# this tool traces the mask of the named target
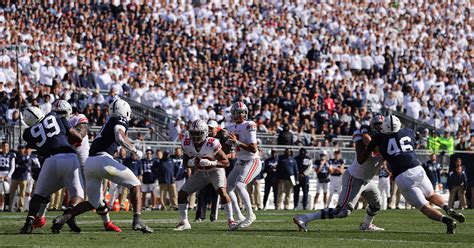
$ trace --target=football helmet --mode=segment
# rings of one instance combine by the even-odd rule
[[[370,125],[371,126],[371,130],[373,133],[377,133],[381,131],[381,128],[384,121],[384,116],[381,114],[374,114],[372,117]]]
[[[70,104],[67,101],[63,100],[58,100],[54,102],[52,106],[52,110],[57,113],[60,117],[65,117],[63,118],[69,119],[72,113],[72,108]]]
[[[38,123],[43,119],[45,115],[44,114],[38,107],[32,106],[27,108],[23,111],[23,117],[24,121],[28,126],[32,126]]]
[[[207,138],[209,130],[208,131],[208,126],[206,122],[202,120],[195,120],[190,126],[188,130],[189,132],[190,138],[192,139],[193,143],[200,143],[204,141]]]
[[[132,113],[130,105],[125,101],[121,99],[118,99],[113,101],[109,108],[109,113],[110,111],[111,116],[122,117],[129,121],[131,120],[131,117]]]
[[[381,132],[385,134],[389,134],[398,132],[401,128],[401,123],[399,119],[399,118],[394,115],[390,115],[386,117],[385,117],[382,125]]]
[[[248,109],[246,105],[242,102],[237,102],[231,105],[231,116],[233,121],[236,122],[242,122],[246,120],[247,118],[248,113]]]

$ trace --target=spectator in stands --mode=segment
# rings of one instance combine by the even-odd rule
[[[290,205],[291,195],[293,188],[298,182],[298,168],[297,163],[292,156],[292,152],[291,148],[286,148],[284,154],[280,156],[278,161],[277,168],[277,173],[279,181],[278,186],[278,198],[277,203],[275,209],[281,209],[282,201],[284,204],[284,209],[286,210],[290,209]]]
[[[164,151],[162,158],[155,166],[157,169],[156,173],[158,178],[160,190],[160,198],[162,202],[162,208],[163,210],[167,209],[178,210],[177,199],[177,191],[175,181],[175,165],[173,161],[169,156],[169,151]]]
[[[272,149],[270,152],[270,157],[264,160],[263,174],[265,181],[264,193],[263,202],[263,208],[266,209],[268,199],[271,189],[273,192],[273,198],[275,207],[277,206],[278,194],[278,175],[277,171],[278,165],[278,158],[276,150]]]
[[[466,200],[465,195],[467,187],[467,178],[464,172],[463,171],[462,165],[457,164],[454,171],[453,171],[449,173],[448,182],[448,187],[450,195],[449,198],[448,206],[451,208],[455,207],[454,206],[454,201],[456,196],[457,196],[460,202],[459,209],[464,209],[466,206]],[[460,160],[460,158],[457,159]]]
[[[290,131],[290,126],[289,124],[285,124],[283,125],[283,129],[278,135],[277,144],[280,145],[294,145],[293,139],[293,135]]]
[[[300,148],[299,153],[295,158],[298,168],[298,183],[293,187],[294,195],[294,209],[298,209],[300,189],[301,189],[303,194],[302,205],[303,210],[307,210],[308,199],[310,174],[311,174],[313,169],[313,165],[312,161],[308,155],[307,157],[307,152],[305,148]]]

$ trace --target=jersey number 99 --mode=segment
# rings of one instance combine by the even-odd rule
[[[38,124],[34,126],[30,129],[31,135],[35,138],[40,138],[38,142],[36,144],[37,147],[42,147],[46,142],[48,137],[52,137],[60,133],[60,128],[54,116],[50,115],[50,116],[46,117],[43,121]]]

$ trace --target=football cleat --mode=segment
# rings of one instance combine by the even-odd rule
[[[35,216],[33,223],[33,228],[40,228],[47,224],[46,219],[43,215],[43,217],[37,217]]]
[[[451,208],[446,211],[447,215],[455,219],[461,223],[465,222],[466,218],[465,217],[462,213],[458,213],[452,209]]]
[[[362,231],[383,231],[386,229],[378,227],[374,224],[366,225],[368,224],[362,223],[361,222],[359,229]]]
[[[57,217],[53,220],[53,224],[51,228],[53,234],[57,234],[60,233],[61,230],[65,223],[69,221],[71,217],[71,215],[67,214],[66,215],[62,215]]]
[[[233,231],[238,229],[239,227],[238,223],[236,221],[232,220],[228,220],[228,225],[229,231]]]
[[[136,221],[134,220],[132,225],[132,229],[136,231],[142,231],[142,233],[152,233],[153,231],[153,229],[152,229],[140,221],[141,220]]]
[[[301,219],[303,218],[299,215],[296,215],[293,219],[294,224],[298,225],[299,231],[303,231],[305,232],[309,231],[307,229],[306,222]]]
[[[180,221],[176,227],[176,228],[172,229],[175,231],[181,231],[190,230],[191,228],[191,226],[189,222],[187,221]]]
[[[244,222],[246,218],[244,215],[240,214],[237,218],[237,222],[240,223]]]
[[[451,220],[450,222],[446,223],[447,227],[447,234],[455,234],[455,229],[457,225],[455,221],[452,220],[448,218],[450,220]]]
[[[106,223],[104,223],[104,227],[106,231],[117,232],[122,232],[121,228],[120,228],[117,226],[111,221],[110,221]]]
[[[33,227],[33,221],[34,221],[33,217],[28,217],[24,225],[20,230],[20,234],[31,234],[34,228]]]
[[[248,228],[256,219],[256,218],[255,214],[251,214],[248,218],[246,218],[243,222],[239,223],[239,227],[242,228]]]
[[[82,232],[81,231],[81,228],[78,226],[76,221],[75,218],[72,218],[70,219],[65,223],[70,227],[71,231],[78,233]]]

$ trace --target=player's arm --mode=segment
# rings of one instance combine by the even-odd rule
[[[121,125],[115,125],[114,129],[115,137],[116,142],[129,151],[138,155],[139,152],[134,145],[130,140],[126,134],[125,131],[125,127]],[[140,158],[143,156],[137,156]]]
[[[216,163],[216,167],[221,168],[225,168],[229,167],[229,163],[230,164],[228,159],[227,156],[222,149],[219,149],[215,155]]]
[[[85,123],[80,123],[76,125],[75,128],[80,134],[82,138],[81,137],[81,141],[86,135],[87,137],[88,131],[88,125]]]

